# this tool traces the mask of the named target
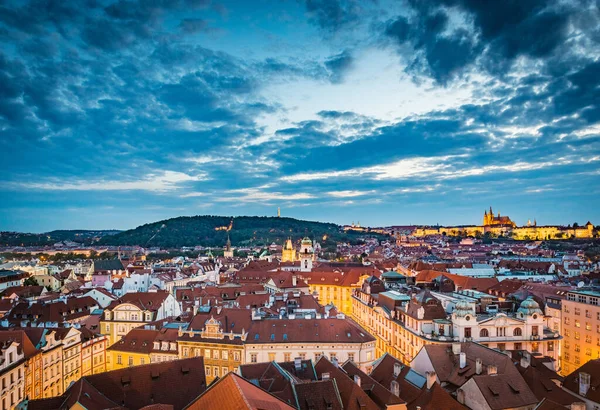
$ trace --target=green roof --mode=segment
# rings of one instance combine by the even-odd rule
[[[387,292],[382,292],[378,295],[383,295],[391,299],[396,300],[401,300],[408,301],[411,299],[410,296],[401,293],[396,291],[385,291]]]
[[[382,274],[381,277],[386,278],[402,278],[406,276],[402,274],[395,271],[389,271]]]

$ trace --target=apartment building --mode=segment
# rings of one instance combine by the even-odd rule
[[[369,330],[377,339],[377,358],[387,353],[402,360],[408,365],[423,346],[456,342],[474,341],[491,348],[502,350],[524,350],[549,356],[558,361],[559,356],[559,342],[561,338],[559,333],[547,327],[545,317],[537,302],[530,298],[523,301],[516,312],[491,312],[476,313],[476,304],[468,300],[458,300],[455,304],[452,315],[448,315],[441,301],[435,297],[427,290],[415,295],[409,296],[396,291],[386,291],[382,281],[372,276],[364,282],[361,289],[355,291],[353,298],[353,316],[357,322]]]
[[[150,291],[146,293],[127,293],[117,300],[113,301],[104,311],[104,316],[100,323],[101,333],[107,336],[109,346],[115,343],[125,336],[133,329],[154,321],[163,319],[170,316],[177,316],[181,314],[180,306],[172,295],[165,291]]]
[[[579,289],[567,292],[566,299],[562,301],[562,327],[563,331],[562,350],[562,374],[565,375],[569,374],[590,360],[600,358],[600,291],[595,289]]]
[[[2,406],[2,410],[11,409],[23,399],[24,395],[25,363],[26,363],[25,350],[25,346],[17,341],[13,335],[4,332],[0,332],[0,383],[1,387],[0,394],[0,402]]]

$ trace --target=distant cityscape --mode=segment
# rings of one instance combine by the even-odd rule
[[[217,219],[212,230],[227,238],[220,247],[189,246],[174,248],[88,245],[67,240],[50,245],[2,247],[0,270],[0,334],[3,362],[1,370],[3,408],[33,409],[94,408],[222,408],[230,399],[251,403],[250,408],[301,409],[477,409],[592,408],[600,403],[593,386],[600,378],[600,245],[594,225],[562,227],[537,226],[536,222],[518,228],[508,216],[495,215],[490,208],[480,226],[363,228],[359,224],[339,227],[318,238],[290,235],[279,243],[249,246],[231,244],[239,225],[235,218],[223,226]],[[332,246],[330,237],[352,231],[351,242],[338,241]],[[169,230],[169,221],[159,224],[162,233]]]

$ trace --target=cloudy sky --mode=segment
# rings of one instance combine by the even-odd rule
[[[117,0],[5,1],[0,3],[0,230],[43,231],[60,228],[127,228],[173,216],[203,214],[236,215],[275,215],[279,206],[284,216],[362,225],[478,223],[489,205],[522,224],[535,217],[540,224],[600,221],[600,0],[511,0],[486,2],[475,0],[267,0]]]

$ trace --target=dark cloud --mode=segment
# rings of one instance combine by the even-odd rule
[[[408,52],[405,48],[400,50],[411,62],[408,69],[414,74],[430,76],[442,84],[462,74],[478,61],[485,70],[496,75],[503,75],[508,72],[517,58],[523,56],[535,59],[545,59],[551,57],[567,40],[569,22],[574,20],[581,8],[572,4],[560,4],[544,0],[536,0],[497,2],[484,2],[473,0],[414,1],[410,2],[415,13],[411,18],[400,16],[388,22],[383,30],[386,36],[400,46],[409,46]],[[464,27],[450,26],[448,12],[464,14],[468,24]]]
[[[332,56],[326,60],[325,65],[330,73],[331,82],[338,83],[342,81],[344,76],[352,67],[354,63],[354,58],[347,49],[339,54]]]
[[[327,31],[334,32],[345,26],[358,20],[360,13],[360,8],[358,4],[355,0],[306,0],[306,9],[311,20],[322,29]]]

